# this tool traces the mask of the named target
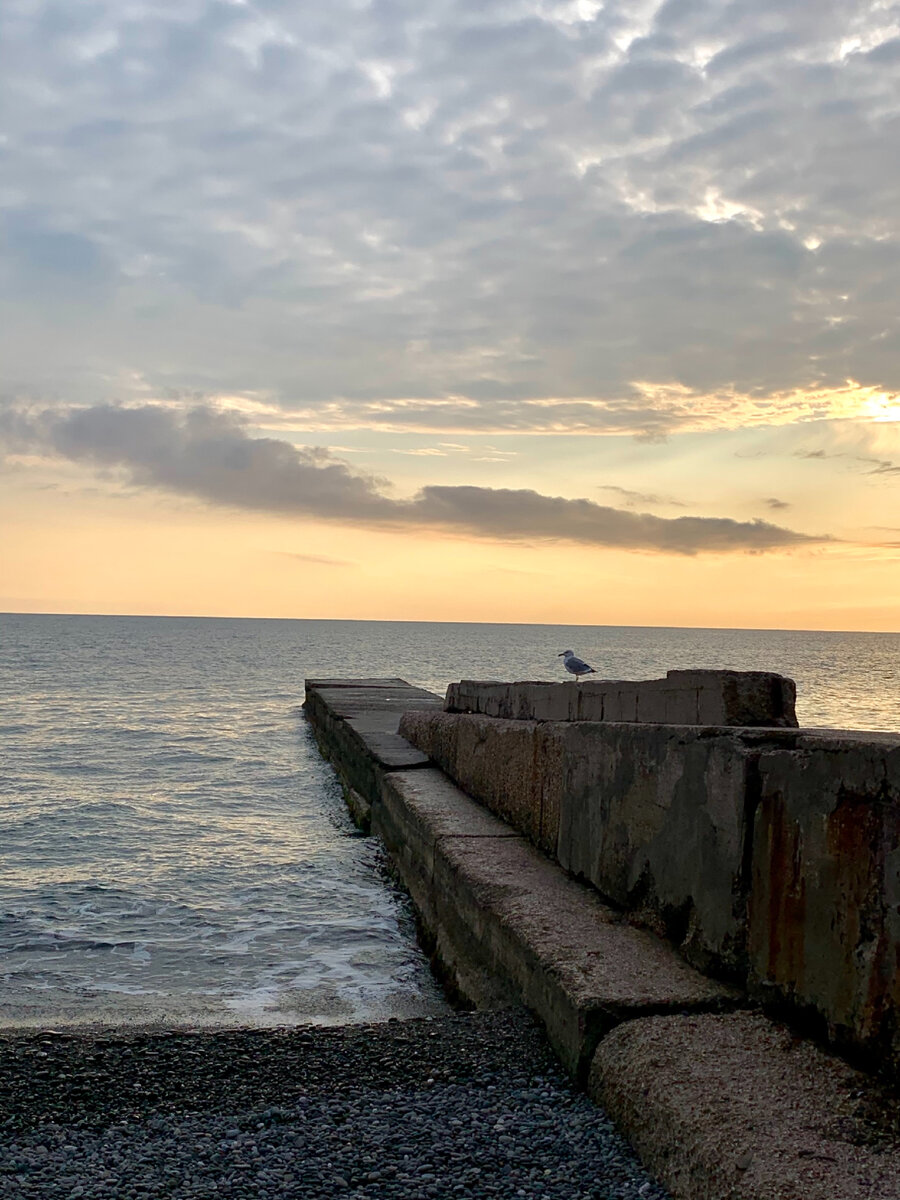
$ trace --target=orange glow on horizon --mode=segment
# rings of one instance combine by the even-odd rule
[[[319,523],[174,509],[161,513],[143,501],[85,512],[81,506],[30,519],[5,533],[3,611],[129,614],[756,628],[900,631],[900,549],[832,546],[789,553],[683,556],[628,552],[554,543],[534,546],[407,533],[375,532]]]

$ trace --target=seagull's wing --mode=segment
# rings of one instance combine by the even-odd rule
[[[573,655],[567,659],[565,664],[567,669],[575,673],[586,673],[594,670],[581,659]]]

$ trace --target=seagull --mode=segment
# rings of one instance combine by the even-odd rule
[[[596,673],[595,669],[576,656],[572,650],[566,650],[557,656],[564,659],[564,665],[566,670],[570,673],[576,676],[576,680],[582,676],[591,673]]]

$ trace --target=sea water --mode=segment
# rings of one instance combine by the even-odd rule
[[[800,724],[876,730],[900,729],[900,635],[427,623],[6,615],[0,618],[0,1027],[139,1022],[172,1025],[272,1025],[360,1021],[441,1011],[444,1001],[416,944],[409,902],[390,883],[375,840],[358,836],[346,813],[337,779],[317,751],[300,709],[306,675],[399,676],[438,693],[459,678],[563,679],[559,652],[571,647],[607,678],[654,678],[673,668],[768,669],[796,679]]]

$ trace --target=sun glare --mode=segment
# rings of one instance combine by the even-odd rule
[[[874,422],[881,423],[900,422],[900,394],[895,393],[875,392],[866,397],[863,408],[863,415]]]

